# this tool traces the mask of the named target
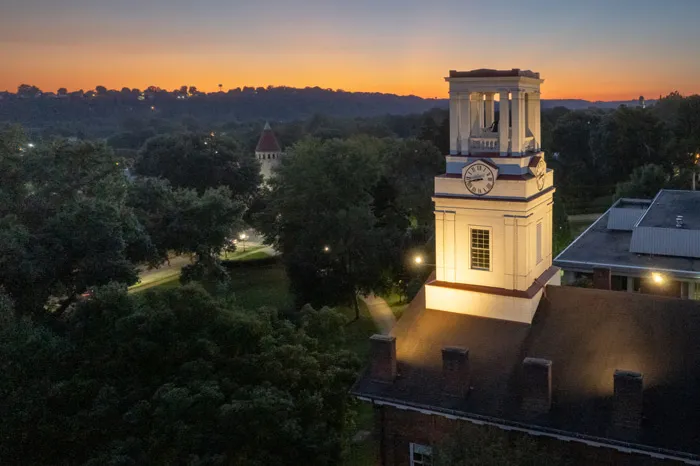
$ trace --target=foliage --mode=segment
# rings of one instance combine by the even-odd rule
[[[661,166],[653,164],[648,164],[634,169],[628,181],[622,182],[617,185],[615,197],[618,198],[624,197],[628,198],[638,198],[649,199],[654,197],[660,189],[667,188],[671,178],[667,172]]]
[[[288,274],[299,303],[332,304],[356,302],[357,293],[369,291],[381,282],[382,241],[385,237],[372,208],[372,192],[381,174],[380,155],[385,145],[379,140],[367,138],[356,138],[344,141],[336,140],[323,141],[308,139],[294,146],[294,157],[284,159],[277,176],[272,181],[272,190],[260,224],[267,238],[283,255]]]
[[[93,286],[103,285],[115,280],[131,285],[137,278],[134,262],[152,260],[154,251],[149,238],[124,202],[127,186],[118,163],[104,145],[86,142],[71,143],[59,140],[50,145],[31,147],[25,144],[18,129],[10,129],[0,134],[0,196],[4,201],[0,207],[0,283],[14,300],[20,312],[40,312],[47,303],[60,314],[80,295]]]
[[[559,194],[555,194],[554,198],[553,215],[553,236],[552,240],[553,248],[553,255],[555,255],[562,251],[572,240],[571,226],[567,215],[565,206]]]
[[[420,226],[432,226],[434,219],[432,200],[434,192],[434,177],[445,172],[445,158],[435,146],[429,142],[412,139],[390,143],[386,155],[385,168],[387,177],[396,193],[396,201],[398,208]]]
[[[519,433],[509,434],[492,427],[480,426],[479,427],[463,428],[436,449],[434,466],[552,466],[565,464],[553,445],[548,449],[531,437]]]
[[[191,133],[183,133],[174,135],[162,135],[148,140],[140,152],[134,168],[137,173],[143,176],[166,178],[174,187],[191,188],[202,194],[206,189],[226,186],[236,198],[247,199],[254,193],[261,181],[258,162],[252,153],[243,151],[234,140],[225,137]]]
[[[13,299],[17,310],[22,313],[43,313],[46,308],[59,316],[81,295],[93,288],[114,281],[129,285],[137,281],[136,263],[157,265],[167,258],[168,251],[197,253],[199,258],[216,256],[233,229],[239,228],[243,208],[225,187],[207,190],[200,195],[192,190],[172,188],[163,180],[140,180],[130,183],[124,175],[123,164],[104,144],[81,141],[57,140],[51,143],[29,145],[20,129],[10,128],[0,132],[0,275],[0,284]]]
[[[81,302],[67,321],[67,329],[62,335],[24,319],[15,319],[0,328],[0,359],[4,376],[0,384],[3,393],[0,462],[13,465],[19,457],[23,464],[100,465],[106,464],[287,465],[337,465],[344,442],[344,428],[353,420],[348,408],[347,386],[354,378],[358,359],[340,348],[343,332],[342,319],[328,309],[304,308],[298,328],[269,311],[250,312],[226,307],[195,286],[128,296],[123,288],[115,285],[96,290],[94,298]]]
[[[228,246],[231,235],[242,228],[241,218],[244,208],[241,202],[234,200],[228,187],[209,188],[200,195],[192,189],[173,188],[167,180],[152,178],[138,178],[132,182],[128,195],[127,204],[132,208],[150,236],[161,258],[165,260],[168,252],[197,254],[201,257],[209,257],[218,256],[224,246]]]

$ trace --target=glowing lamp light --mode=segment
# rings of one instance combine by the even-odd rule
[[[326,245],[326,246],[323,247],[323,251],[327,253],[330,252],[330,247]]]
[[[423,259],[422,256],[415,256],[414,259],[414,263],[419,265],[423,263]]]
[[[29,143],[27,144],[29,148],[34,148],[35,146],[35,144],[31,143]]]
[[[239,235],[239,239],[241,240],[245,240],[247,237],[248,236],[244,233],[242,233]]]
[[[655,284],[662,284],[664,281],[664,277],[659,273],[656,272],[652,273],[652,278]]]

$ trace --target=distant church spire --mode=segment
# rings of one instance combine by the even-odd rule
[[[271,128],[269,122],[266,122],[262,133],[258,142],[255,152],[281,152],[281,148],[274,133]]]

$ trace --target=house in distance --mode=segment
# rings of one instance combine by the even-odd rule
[[[700,303],[692,300],[620,291],[560,286],[560,270],[552,263],[552,235],[553,171],[547,167],[540,146],[539,103],[540,75],[529,70],[482,70],[449,73],[451,154],[446,155],[448,172],[435,178],[436,270],[389,334],[370,337],[370,363],[351,389],[352,395],[374,405],[380,449],[377,463],[386,466],[432,465],[436,450],[454,433],[487,428],[529,437],[543,445],[556,447],[572,465],[615,465],[700,464]],[[650,229],[634,248],[655,244],[655,228],[667,229],[678,213],[690,230],[696,224],[693,215],[673,209],[665,213],[627,201],[633,213],[623,212],[620,222]],[[494,115],[494,96],[499,98],[500,115]],[[664,191],[654,202],[676,194]]]

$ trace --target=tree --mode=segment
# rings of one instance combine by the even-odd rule
[[[135,170],[139,175],[165,178],[175,187],[191,188],[202,194],[206,189],[222,186],[228,187],[233,196],[249,199],[256,190],[261,181],[258,163],[253,153],[244,152],[234,140],[225,137],[191,133],[157,136],[147,141],[142,149],[135,165]]]
[[[101,96],[107,94],[107,89],[105,86],[98,85],[95,89],[96,93]]]
[[[583,194],[592,197],[599,195],[599,191],[605,190],[606,179],[601,179],[603,169],[600,154],[594,154],[590,146],[591,135],[599,123],[601,116],[597,113],[586,111],[577,111],[563,114],[557,121],[552,131],[552,151],[559,153],[556,166],[557,185],[566,197],[579,197]]]
[[[14,300],[18,311],[25,313],[43,313],[45,305],[58,316],[90,288],[114,281],[130,284],[138,280],[134,263],[153,260],[153,246],[130,210],[124,208],[126,185],[121,168],[104,145],[85,142],[72,143],[60,141],[48,146],[38,146],[29,152],[17,150],[22,135],[12,130],[0,133],[0,171],[3,175],[0,197],[5,201],[0,208],[0,284]]]
[[[432,226],[434,222],[433,208],[431,199],[434,191],[434,177],[445,172],[445,156],[431,143],[414,139],[400,141],[393,141],[389,144],[385,159],[386,174],[397,194],[397,202],[400,208],[406,212],[414,223],[423,226]]]
[[[622,106],[615,111],[605,116],[591,136],[591,145],[594,156],[603,162],[600,166],[600,174],[612,183],[616,183],[628,177],[634,169],[643,165],[653,163],[663,165],[670,169],[670,162],[665,155],[665,148],[668,142],[669,135],[661,121],[649,109],[633,108]]]
[[[57,89],[57,95],[62,96],[66,96],[67,94],[68,93],[66,88],[64,87]]]
[[[556,444],[552,443],[548,449],[533,438],[520,433],[507,433],[492,427],[482,426],[464,426],[458,432],[436,448],[434,466],[552,466],[565,464],[560,453],[556,449]]]
[[[218,258],[219,254],[229,238],[243,227],[241,219],[244,207],[240,202],[233,200],[230,192],[227,187],[210,188],[200,195],[195,190],[180,188],[172,188],[167,180],[151,178],[141,178],[134,181],[130,187],[126,204],[132,209],[147,233],[162,260],[166,260],[168,252],[197,254],[199,260],[209,261],[213,258]]]
[[[559,194],[555,193],[554,197],[553,216],[553,250],[552,252],[554,257],[565,248],[572,240],[571,228],[565,206]]]
[[[636,198],[651,199],[662,189],[668,186],[671,178],[665,170],[660,165],[648,164],[637,168],[632,173],[628,181],[618,183],[615,194],[616,198]]]
[[[34,97],[41,93],[40,89],[33,85],[24,84],[20,84],[17,90],[17,94],[22,97]]]
[[[339,348],[343,340],[343,318],[327,309],[302,309],[299,325],[294,325],[268,310],[249,311],[228,306],[195,286],[129,296],[123,287],[113,285],[95,290],[94,297],[81,301],[67,319],[60,334],[24,319],[17,319],[0,307],[0,367],[3,372],[0,389],[3,393],[0,462],[9,465],[21,458],[23,464],[102,465],[106,464],[279,465],[304,465],[321,466],[338,464],[348,425],[352,422],[347,391],[359,365],[356,356]]]
[[[272,243],[283,255],[286,268],[299,303],[328,304],[354,304],[358,314],[357,295],[371,290],[381,284],[384,252],[382,247],[383,232],[373,211],[373,191],[381,175],[380,155],[385,145],[379,140],[363,137],[343,141],[306,139],[292,148],[293,156],[283,160],[277,176],[271,182],[272,188],[260,224],[268,242]]]

